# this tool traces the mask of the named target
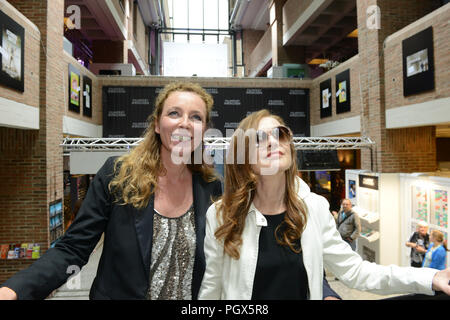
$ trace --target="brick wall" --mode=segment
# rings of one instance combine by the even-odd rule
[[[4,2],[0,8],[3,12],[19,24],[25,29],[24,63],[25,67],[24,76],[24,91],[23,93],[2,85],[0,85],[0,97],[15,101],[29,106],[38,107],[39,105],[39,60],[35,52],[39,52],[40,44],[40,33],[37,27],[28,19],[7,2]]]
[[[156,76],[140,77],[129,77],[119,76],[115,77],[105,76],[98,76],[99,85],[101,86],[163,86],[174,81],[189,81],[197,83],[204,87],[228,87],[261,88],[310,88],[313,80],[283,79],[277,79],[277,81],[265,78],[210,78],[200,77],[196,78],[186,77],[160,77]]]
[[[386,109],[394,108],[411,104],[414,104],[450,96],[450,54],[450,38],[448,35],[448,22],[450,19],[450,4],[442,7],[403,29],[391,35],[386,39],[384,49],[385,88],[386,102]],[[403,74],[402,41],[431,26],[433,27],[434,52],[435,76],[435,89],[431,91],[418,94],[406,97],[403,96]]]
[[[416,143],[421,144],[430,143],[434,146],[435,134],[434,130],[424,128],[423,134],[416,134],[417,128],[410,128],[399,130],[387,130],[385,117],[386,103],[385,65],[383,51],[383,47],[386,37],[413,22],[421,18],[436,8],[436,1],[408,1],[370,0],[366,1],[357,1],[358,37],[361,72],[361,99],[362,103],[361,118],[361,134],[371,138],[377,143],[373,154],[366,150],[361,151],[361,165],[363,169],[372,169],[379,172],[413,172],[418,168],[431,169],[429,171],[434,171],[436,167],[436,155],[435,148],[423,153],[419,152],[413,153],[405,152],[401,147],[401,143],[393,144],[388,141],[400,141],[406,137],[413,136],[417,139]],[[381,29],[368,29],[366,11],[370,5],[377,5],[381,11]],[[408,162],[396,161],[400,159],[408,159]]]
[[[97,96],[101,96],[101,88],[98,83],[97,76],[87,69],[78,63],[77,60],[70,55],[64,51],[63,56],[64,61],[63,72],[61,79],[63,84],[64,92],[64,106],[62,107],[64,115],[89,123],[97,125],[102,125],[102,108],[101,99]],[[92,81],[92,99],[91,103],[92,113],[92,118],[87,117],[83,116],[82,107],[80,108],[80,112],[78,113],[68,110],[68,80],[68,64],[75,66],[80,72],[81,79],[84,76],[88,76]]]
[[[64,102],[64,88],[67,84],[61,82],[61,76],[64,72],[65,64],[62,57],[63,51],[63,32],[64,0],[13,0],[9,2],[19,11],[36,25],[40,32],[42,41],[38,51],[31,52],[39,65],[39,91],[37,95],[39,100],[39,123],[40,129],[35,131],[0,128],[0,147],[1,151],[0,164],[0,198],[2,217],[0,224],[1,241],[5,243],[36,242],[41,244],[42,254],[46,251],[49,245],[48,216],[48,204],[52,201],[63,197],[63,167],[62,150],[59,145],[62,140],[62,121]],[[31,261],[17,260],[0,260],[0,282],[27,266]]]
[[[431,126],[425,127],[410,128],[396,129],[390,129],[386,130],[386,134],[384,150],[381,151],[382,155],[382,172],[390,173],[401,172],[433,172],[437,170],[436,153],[436,132],[435,127]]]
[[[37,130],[21,130],[9,128],[0,128],[0,244],[28,243],[35,242],[47,245],[47,239],[46,208],[47,196],[45,186],[46,167],[39,144],[39,134]],[[31,264],[32,260],[0,260],[0,283],[21,269]]]
[[[311,125],[316,125],[361,115],[361,100],[359,80],[360,78],[360,65],[359,56],[357,55],[346,61],[337,67],[312,80],[312,83],[310,93],[310,113]],[[336,100],[335,96],[336,90],[336,75],[348,69],[350,69],[350,87],[351,111],[339,114],[336,113]],[[332,116],[321,119],[320,116],[320,102],[321,96],[320,87],[320,83],[331,78],[332,94],[331,98],[332,104]]]
[[[127,56],[123,55],[126,50],[124,47],[126,42],[121,41],[97,40],[92,41],[94,55],[93,58],[93,63],[127,63]]]

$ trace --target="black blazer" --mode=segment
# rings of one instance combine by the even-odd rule
[[[113,199],[108,189],[108,185],[112,178],[115,157],[110,157],[98,172],[90,186],[85,199],[74,221],[60,241],[27,269],[21,271],[6,281],[3,285],[10,288],[16,292],[19,299],[44,299],[53,291],[65,283],[70,275],[66,272],[69,266],[74,265],[80,268],[87,263],[90,255],[103,233],[105,232],[103,250],[99,263],[97,273],[90,291],[90,299],[145,299],[149,286],[149,276],[153,231],[153,196],[146,208],[138,210],[130,205],[118,205],[113,203]],[[193,174],[193,198],[195,214],[196,234],[196,248],[192,284],[192,298],[196,300],[205,269],[205,260],[203,248],[205,232],[206,212],[211,203],[211,197],[221,196],[222,190],[220,181],[205,182],[199,174]]]

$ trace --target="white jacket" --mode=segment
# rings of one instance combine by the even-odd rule
[[[323,270],[324,266],[340,279],[344,284],[350,287],[379,294],[414,293],[433,295],[432,284],[432,278],[438,270],[426,268],[400,267],[394,265],[383,266],[365,261],[342,240],[338,232],[333,218],[329,210],[329,204],[325,198],[311,192],[305,182],[298,178],[297,185],[299,197],[305,202],[308,210],[307,223],[301,238],[301,242],[304,265],[307,273],[309,292],[309,299],[322,300],[322,292]],[[258,243],[261,227],[268,225],[264,216],[255,207],[252,203],[245,221],[245,225],[242,235],[243,242],[240,251],[240,259],[236,260],[224,253],[223,242],[216,239],[214,234],[219,225],[216,214],[215,204],[211,205],[207,212],[206,232],[204,250],[206,262],[206,268],[199,294],[199,299],[247,300],[251,299],[258,254]]]

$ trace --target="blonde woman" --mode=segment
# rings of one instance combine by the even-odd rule
[[[446,265],[446,256],[448,251],[446,242],[444,239],[444,235],[441,231],[437,230],[432,230],[430,237],[430,244],[424,258],[422,266],[425,267],[432,268],[440,270],[444,270]]]
[[[280,118],[263,110],[250,115],[242,121],[232,138],[225,168],[224,193],[220,200],[208,209],[205,243],[206,268],[199,295],[199,299],[322,299],[323,270],[324,266],[340,279],[344,284],[350,287],[382,294],[411,292],[433,294],[433,290],[441,290],[450,295],[450,269],[439,271],[428,268],[403,268],[395,266],[382,266],[362,260],[341,237],[330,214],[328,202],[322,197],[312,193],[307,185],[297,176],[296,157],[291,133]],[[239,153],[239,145],[244,145],[243,149]],[[245,138],[244,144],[238,138]]]
[[[96,176],[90,187],[79,213],[63,238],[39,260],[7,281],[0,290],[0,299],[43,299],[64,283],[71,274],[66,272],[70,266],[82,267],[87,262],[92,251],[103,233],[105,234],[103,250],[96,277],[90,292],[90,299],[196,299],[205,267],[203,244],[205,228],[205,214],[212,198],[221,195],[221,186],[210,166],[192,161],[178,161],[192,159],[197,149],[202,148],[201,139],[209,123],[213,99],[204,89],[194,83],[174,83],[166,86],[157,97],[153,114],[149,118],[149,126],[144,135],[143,141],[128,154],[121,157],[108,159]]]

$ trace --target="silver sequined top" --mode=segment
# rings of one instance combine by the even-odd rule
[[[191,287],[196,245],[195,223],[194,216],[194,209],[192,205],[189,210],[181,216],[176,218],[170,218],[162,216],[155,210],[153,225],[153,237],[150,272],[150,287],[147,295],[147,299],[152,300],[192,300]]]

